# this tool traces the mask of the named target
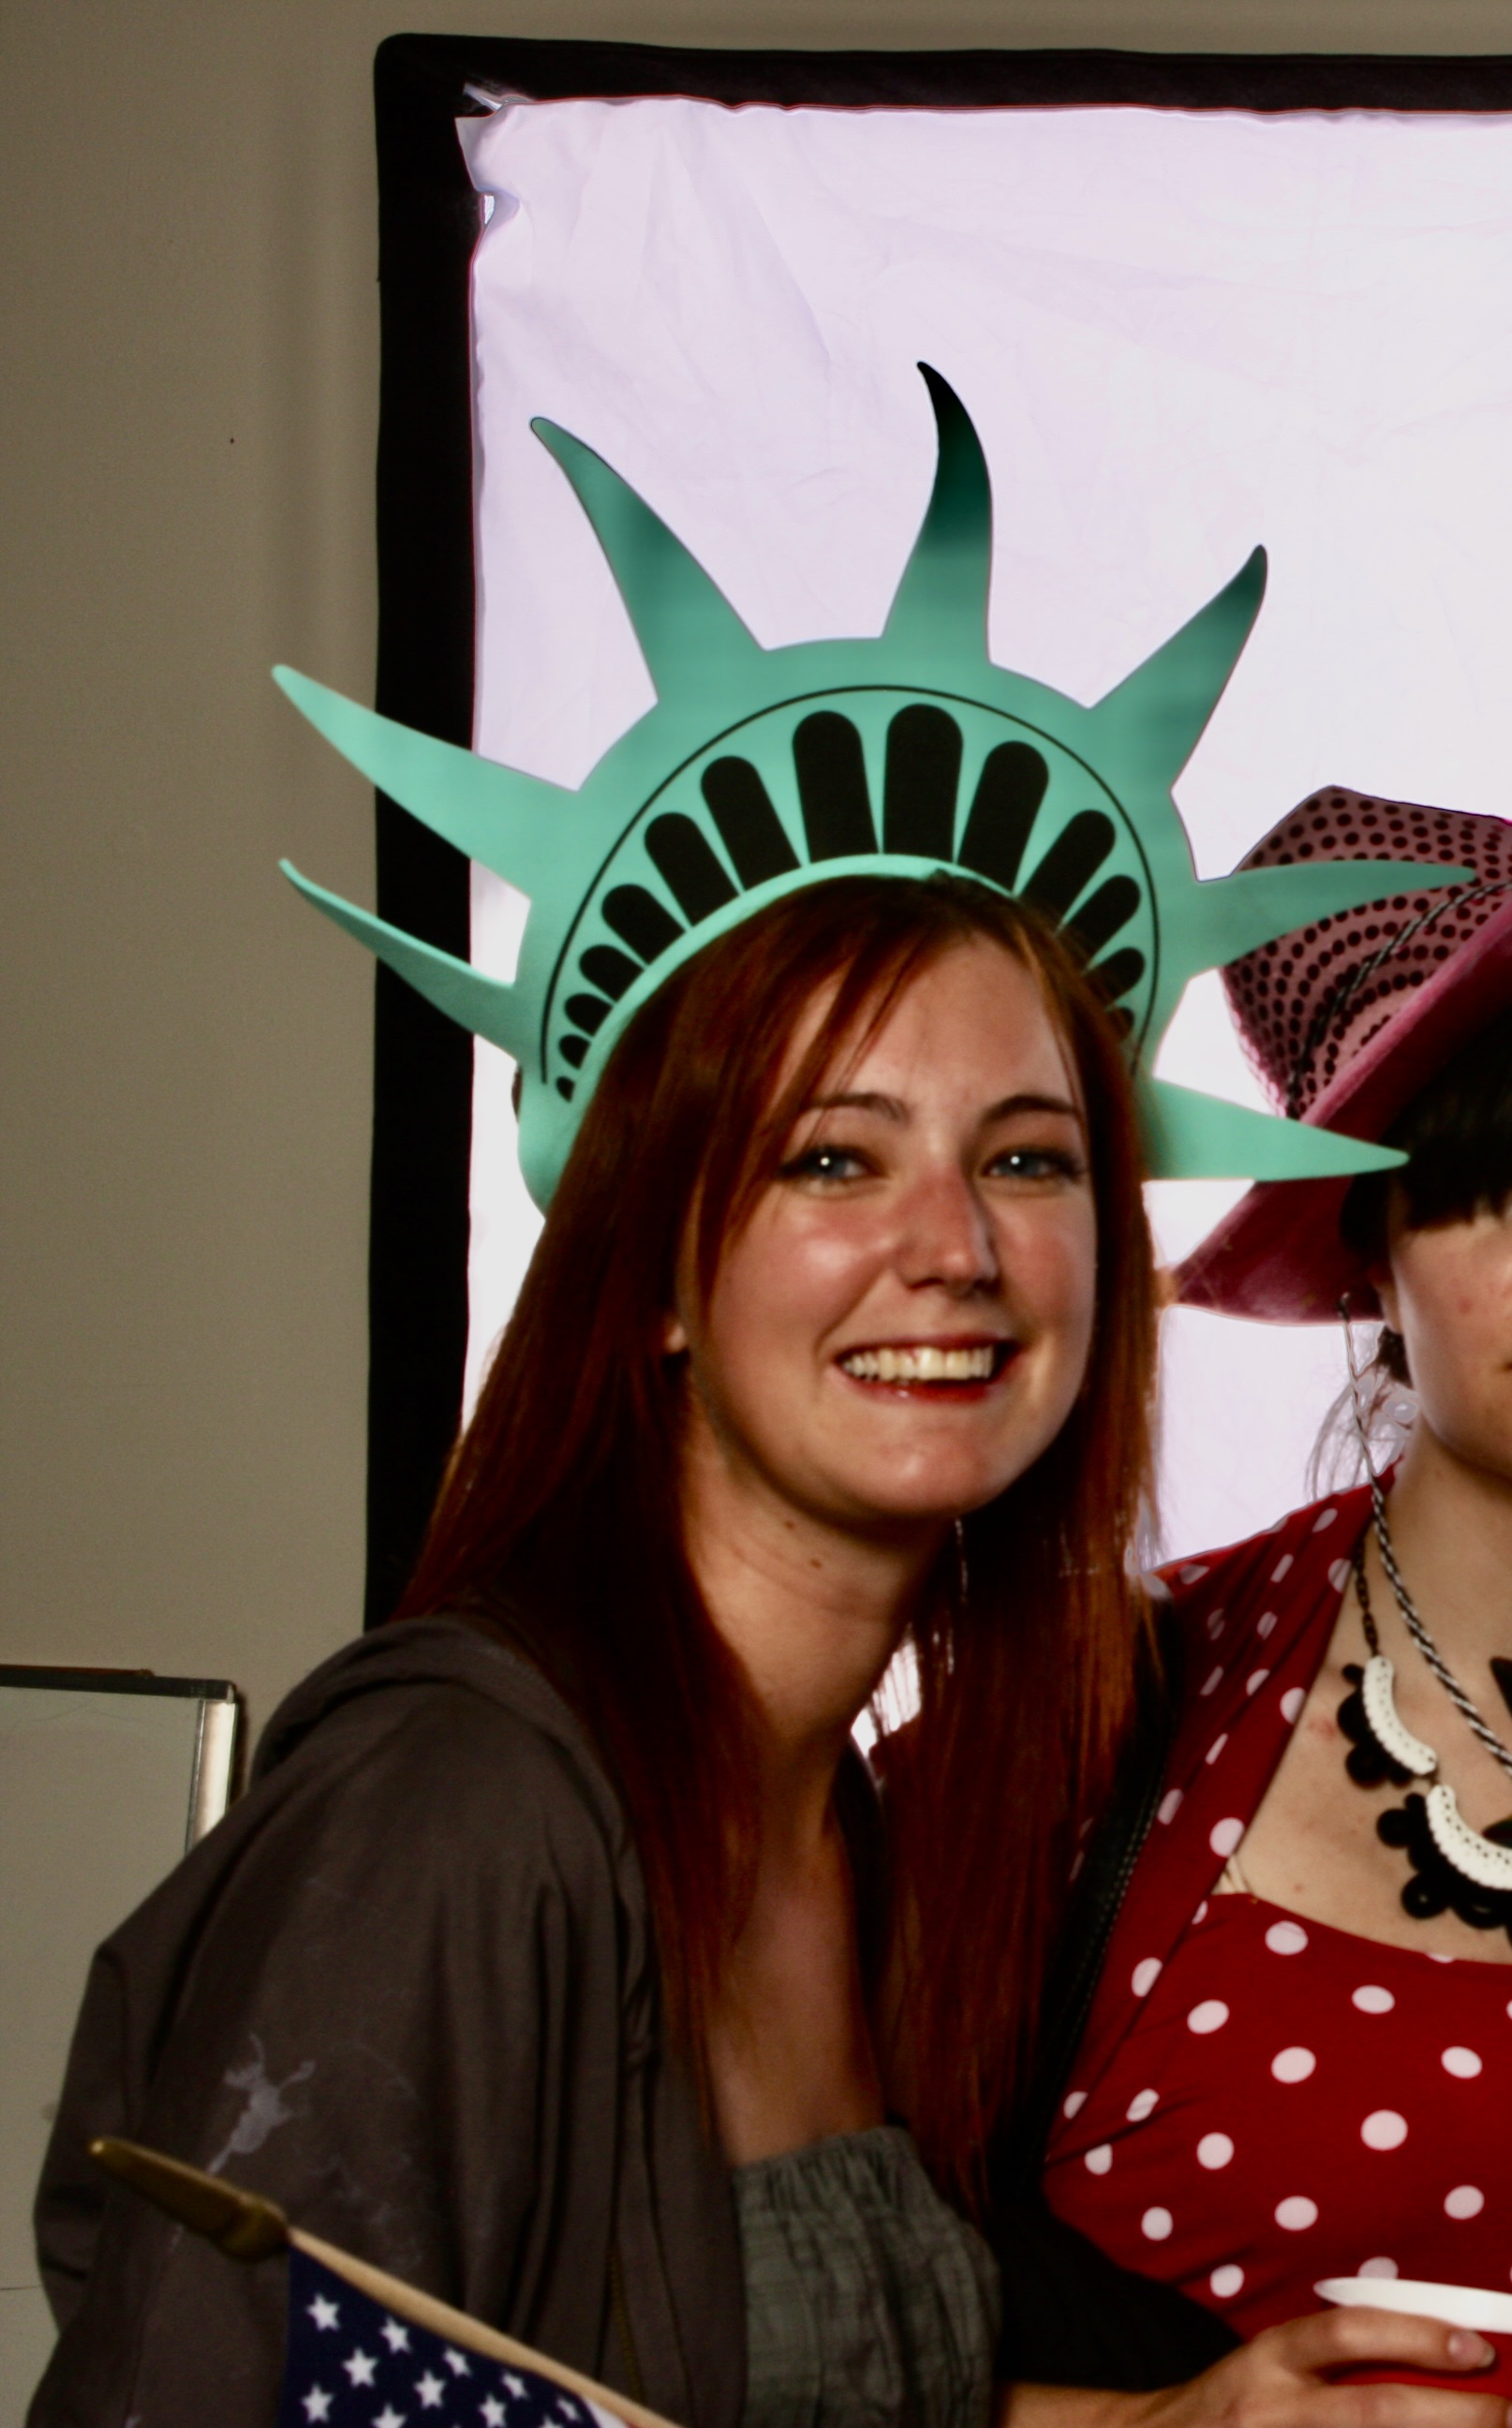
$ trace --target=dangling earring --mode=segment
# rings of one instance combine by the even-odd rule
[[[1362,1401],[1362,1373],[1356,1357],[1350,1305],[1350,1294],[1346,1289],[1337,1302],[1337,1310],[1342,1328],[1349,1382],[1350,1400],[1354,1424],[1367,1480],[1372,1489],[1373,1507],[1378,1508],[1381,1501],[1379,1482],[1374,1468]]]

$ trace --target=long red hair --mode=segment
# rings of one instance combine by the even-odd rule
[[[519,1612],[536,1656],[582,1714],[619,1783],[648,1883],[670,2019],[696,2053],[748,1898],[756,1831],[755,1720],[744,1672],[707,1615],[684,1553],[678,1494],[682,1367],[661,1345],[688,1224],[701,1290],[775,1171],[797,1111],[835,1059],[872,1029],[913,976],[956,945],[985,936],[1030,967],[1067,1047],[1085,1103],[1098,1239],[1094,1336],[1081,1395],[1056,1442],[1007,1493],[963,1520],[962,1540],[912,1624],[921,1708],[888,1791],[894,1811],[892,1874],[905,1964],[911,2124],[940,2180],[973,2197],[986,2140],[1022,2088],[1045,1958],[1079,1828],[1105,1789],[1132,1696],[1142,1609],[1129,1561],[1149,1485],[1155,1294],[1131,1090],[1112,1020],[1064,944],[1032,911],[962,880],[843,877],[772,904],[682,966],[627,1025],[589,1105],[513,1315],[445,1482],[401,1614]],[[800,1016],[825,988],[830,1009],[796,1069],[781,1078]]]

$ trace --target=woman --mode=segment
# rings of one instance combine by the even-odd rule
[[[1065,2074],[1044,2174],[1049,2208],[1124,2269],[1185,2296],[1251,2342],[1167,2402],[1205,2419],[1267,2387],[1303,2420],[1339,2399],[1316,2378],[1319,2279],[1397,2276],[1506,2289],[1512,2265],[1507,2079],[1512,2075],[1512,827],[1334,792],[1307,801],[1251,855],[1254,867],[1367,850],[1468,863],[1473,882],[1397,895],[1256,952],[1226,976],[1247,1046],[1286,1110],[1405,1149],[1399,1175],[1256,1189],[1191,1259],[1181,1278],[1188,1302],[1275,1320],[1383,1317],[1376,1382],[1357,1386],[1363,1447],[1373,1403],[1411,1387],[1416,1408],[1395,1472],[1292,1514],[1254,1542],[1181,1564],[1169,1577],[1185,1658],[1185,1691],[1151,1829],[1118,1916],[1084,2033]]]
[[[1066,1832],[1097,1787],[1134,1656],[1123,1567],[1141,1482],[1152,1303],[1136,1136],[1120,1047],[1095,993],[1036,920],[978,888],[845,878],[779,902],[677,972],[627,1031],[588,1109],[517,1314],[442,1497],[403,1622],[336,1657],[274,1718],[250,1796],[102,1954],[82,2025],[40,2213],[53,2280],[75,2305],[33,2418],[271,2419],[282,2340],[275,2272],[242,2271],[89,2184],[82,2142],[112,2125],[274,2195],[306,2224],[690,2421],[784,2417],[798,2401],[843,2419],[986,2420],[997,2301],[986,2251],[936,2197],[888,2109],[876,1995],[886,1939],[875,1818],[847,1736],[907,1632],[920,1662],[924,1764],[894,1877],[918,1970],[916,2134],[945,2181],[963,2179],[1009,2059]],[[981,1960],[980,1924],[1015,1949],[1011,1977]],[[1092,1554],[1076,1579],[1059,1576],[1063,1541]],[[982,1777],[1018,1778],[1019,1796],[983,1799]]]
[[[119,2131],[268,2190],[302,2223],[698,2428],[806,2421],[981,2428],[990,2397],[996,2292],[986,2250],[930,2186],[970,2195],[1033,2027],[1044,1937],[1126,1714],[1142,1620],[1127,1563],[1146,1478],[1152,1289],[1125,1038],[1145,1050],[1212,942],[1357,896],[1357,870],[1198,892],[1168,787],[1218,696],[1259,599],[1256,564],[1093,710],[989,664],[984,638],[990,537],[986,466],[960,402],[933,382],[941,451],[932,501],[880,638],[764,651],[645,503],[565,433],[547,433],[612,558],[660,697],[572,796],[393,725],[294,676],[285,687],[383,789],[529,895],[517,975],[502,982],[304,886],[435,1002],[518,1059],[522,1170],[549,1218],[514,1320],[449,1478],[400,1624],[337,1656],[274,1716],[250,1796],[104,1951],[92,1978],[39,2208],[45,2268],[65,2330],[33,2421],[267,2420],[277,2374],[281,2291],[97,2192],[82,2157],[90,2133]],[[1167,1171],[1232,1170],[1238,1134],[1290,1170],[1360,1170],[1374,1155],[1152,1087]],[[922,1707],[885,1866],[850,1728],[906,1643]]]

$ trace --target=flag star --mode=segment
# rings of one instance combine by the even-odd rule
[[[373,2428],[404,2428],[404,2415],[400,2414],[389,2404],[386,2403],[385,2410],[374,2420]]]
[[[505,2407],[497,2398],[490,2396],[485,2398],[481,2406],[482,2416],[486,2428],[503,2428],[506,2418]]]
[[[505,2372],[503,2382],[507,2391],[515,2398],[523,2398],[527,2390],[524,2381],[516,2374]]]
[[[470,2367],[465,2356],[455,2349],[447,2347],[444,2355],[446,2362],[454,2374],[458,2376],[466,2376],[470,2374]]]
[[[368,2354],[359,2348],[353,2351],[341,2365],[348,2373],[353,2387],[373,2386],[377,2363],[375,2358]]]
[[[395,2353],[409,2350],[409,2336],[407,2328],[397,2320],[391,2317],[385,2321],[381,2331],[391,2351]]]
[[[443,2383],[430,2370],[416,2385],[416,2389],[423,2407],[433,2408],[440,2406],[445,2389]]]
[[[339,2316],[338,2306],[324,2296],[317,2295],[308,2305],[308,2314],[313,2320],[318,2330],[322,2331],[334,2329],[338,2325]]]
[[[331,2394],[319,2387],[311,2387],[303,2399],[303,2405],[307,2419],[312,2422],[322,2422],[328,2420],[333,2398]]]

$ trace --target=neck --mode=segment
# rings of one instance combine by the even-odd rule
[[[1450,1665],[1482,1665],[1494,1655],[1512,1656],[1512,1479],[1469,1462],[1443,1444],[1420,1416],[1394,1481],[1388,1510],[1392,1543],[1405,1585]]]
[[[881,1680],[936,1562],[946,1530],[936,1523],[905,1540],[878,1539],[797,1510],[748,1476],[732,1473],[718,1444],[697,1428],[685,1448],[682,1496],[685,1542],[690,1564],[712,1621],[744,1665],[760,1717],[764,1836],[773,1853],[783,1846],[798,1857],[829,1831],[833,1778],[853,1726]]]

